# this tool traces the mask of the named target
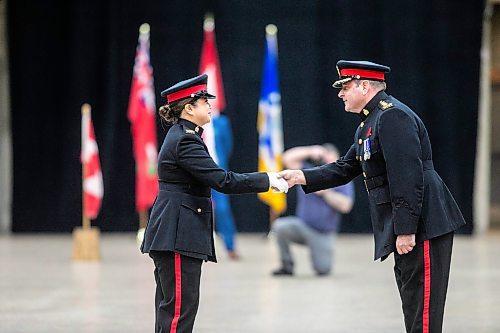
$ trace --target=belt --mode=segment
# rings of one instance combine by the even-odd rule
[[[365,187],[367,191],[368,192],[373,189],[377,187],[379,187],[386,183],[386,176],[376,176],[364,180]]]
[[[364,181],[367,192],[368,192],[373,189],[379,187],[383,185],[387,182],[387,179],[385,175],[381,176],[377,176],[366,179]],[[424,171],[430,170],[434,170],[433,161],[431,160],[426,160],[422,162]]]
[[[211,193],[210,188],[202,185],[196,185],[185,183],[175,183],[160,181],[159,184],[159,189],[165,191],[185,193],[190,194],[195,196],[206,197],[210,197]]]

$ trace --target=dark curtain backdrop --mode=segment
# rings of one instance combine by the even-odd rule
[[[106,231],[137,231],[138,221],[134,203],[134,164],[129,124],[126,114],[139,26],[146,21],[151,25],[151,60],[154,71],[157,106],[162,103],[158,92],[174,83],[197,74],[202,42],[203,17],[207,11],[213,12],[216,20],[216,32],[227,101],[226,113],[231,117],[235,139],[235,151],[231,160],[231,170],[242,172],[254,171],[257,167],[257,108],[260,91],[266,25],[274,22],[278,27],[280,89],[282,98],[285,148],[333,141],[343,152],[350,146],[359,118],[345,112],[331,84],[336,78],[335,62],[340,59],[365,59],[392,66],[392,72],[388,76],[388,92],[408,104],[422,117],[428,128],[433,146],[435,166],[455,196],[467,220],[472,222],[472,198],[478,103],[480,49],[483,1],[420,0],[404,1],[195,1],[191,0],[161,1],[16,0],[8,2],[8,23],[14,156],[13,232],[55,231],[68,232],[81,223],[80,106],[86,101],[93,106],[93,118],[103,172],[105,193],[101,212],[94,224]],[[231,197],[239,231],[265,231],[268,227],[268,208],[252,194]],[[344,220],[343,232],[371,232],[366,192],[359,178],[355,182],[357,201],[353,210]],[[160,145],[166,132],[158,121],[158,136]],[[293,213],[295,200],[292,190],[288,213]],[[461,232],[471,232],[471,223]]]

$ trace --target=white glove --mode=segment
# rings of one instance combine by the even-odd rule
[[[273,193],[283,193],[281,192],[287,193],[288,191],[288,184],[285,180],[281,178],[277,178],[277,174],[274,172],[268,172],[267,174],[269,178],[269,182],[270,186],[272,189]]]

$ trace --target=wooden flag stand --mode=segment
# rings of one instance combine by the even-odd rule
[[[90,221],[88,218],[84,218],[84,224],[83,227],[76,227],[73,231],[73,261],[100,261],[100,231],[98,227],[90,227]],[[87,223],[85,223],[86,219]]]
[[[73,231],[73,261],[100,261],[100,231],[98,227],[92,227],[91,224],[90,219],[85,216],[84,209],[84,199],[83,186],[84,176],[86,172],[86,167],[85,163],[82,163],[82,227],[76,227]],[[90,104],[83,104],[81,110],[83,115],[86,112],[90,112]]]
[[[146,210],[144,211],[140,211],[139,214],[139,227],[136,238],[137,245],[140,247],[142,244],[144,238],[145,230],[148,220],[148,211]]]

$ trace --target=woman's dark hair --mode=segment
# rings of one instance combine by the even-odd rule
[[[195,104],[199,97],[190,97],[168,103],[167,103],[159,108],[159,114],[161,118],[165,121],[170,124],[177,122],[186,104]]]

